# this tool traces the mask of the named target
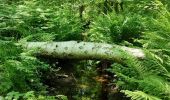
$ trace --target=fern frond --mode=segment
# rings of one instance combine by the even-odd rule
[[[127,90],[123,90],[120,92],[125,93],[126,96],[131,98],[133,100],[162,100],[160,98],[147,94],[141,91],[133,91],[135,92]]]

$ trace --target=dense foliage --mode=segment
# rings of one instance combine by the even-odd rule
[[[26,50],[19,45],[27,41],[31,41],[35,42],[40,41],[66,41],[70,40],[98,42],[122,45],[125,46],[139,48],[145,51],[147,57],[142,60],[137,59],[127,54],[121,55],[126,57],[122,63],[118,63],[111,61],[111,65],[106,69],[111,78],[108,84],[110,89],[106,89],[109,100],[117,100],[117,97],[125,99],[140,100],[170,100],[170,0],[124,0],[123,7],[124,7],[123,12],[118,4],[118,12],[116,12],[114,5],[107,4],[108,10],[106,14],[105,7],[105,0],[0,0],[0,99],[11,100],[57,100],[55,99],[64,100],[70,99],[81,100],[97,100],[102,98],[102,83],[104,79],[100,77],[99,68],[102,61],[98,61],[86,60],[87,61],[64,60],[34,55],[31,50]],[[60,77],[69,78],[61,80]]]

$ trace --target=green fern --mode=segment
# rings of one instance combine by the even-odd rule
[[[126,96],[131,98],[133,100],[163,100],[159,98],[151,95],[149,95],[141,91],[133,91],[125,90],[121,90],[122,93],[125,93]]]

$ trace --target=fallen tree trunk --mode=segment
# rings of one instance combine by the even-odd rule
[[[54,56],[52,57],[67,59],[65,58],[74,59],[102,59],[109,60],[120,61],[125,55],[126,57],[125,52],[134,56],[140,59],[144,58],[145,56],[144,52],[142,50],[133,48],[127,48],[129,47],[115,45],[102,43],[86,42],[68,41],[64,42],[27,42],[24,46],[25,48],[29,50],[30,49],[36,49],[37,52],[36,53],[43,55]]]

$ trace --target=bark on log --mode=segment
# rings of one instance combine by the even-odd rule
[[[102,43],[86,42],[68,41],[65,42],[27,42],[24,46],[25,48],[29,50],[30,49],[38,49],[36,53],[41,53],[39,54],[45,55],[54,56],[52,57],[67,59],[65,58],[74,59],[101,59],[110,60],[119,61],[123,58],[125,57],[122,57],[127,55],[121,55],[124,54],[124,51],[140,59],[143,59],[145,56],[144,52],[140,49],[130,48],[128,47],[115,45]]]

